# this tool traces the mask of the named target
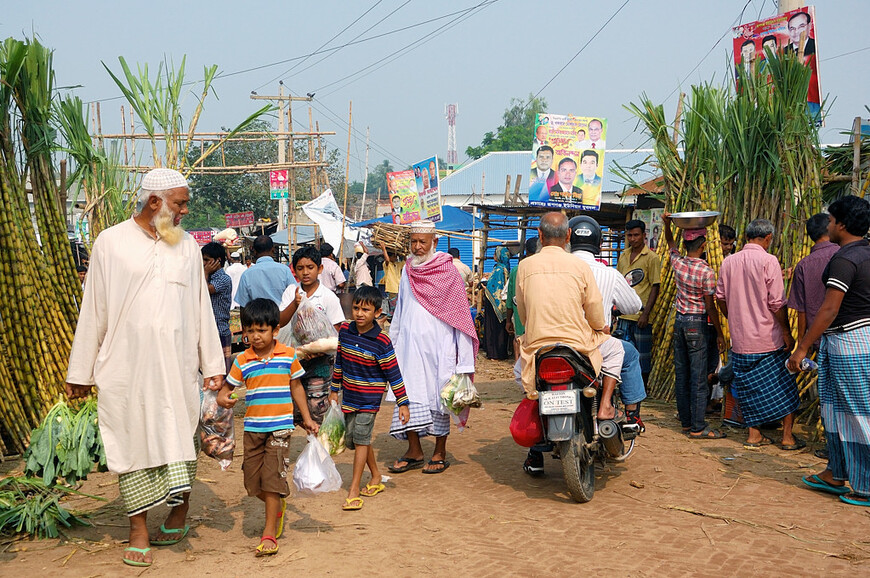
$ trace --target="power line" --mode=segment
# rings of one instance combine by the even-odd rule
[[[381,3],[384,0],[379,0],[354,20],[331,38],[316,49],[321,50],[331,43],[342,34],[358,22]],[[258,90],[264,86],[272,83],[296,68],[306,61],[311,56],[309,55],[293,65],[291,68],[257,87],[253,90]]]
[[[537,98],[574,60],[583,52],[583,51],[604,29],[625,7],[631,0],[626,0],[602,25],[573,56],[533,97]]]
[[[500,0],[485,0],[467,9],[456,13],[461,15],[453,19],[436,32],[428,36],[418,39],[411,43],[406,45],[361,69],[316,89],[314,92],[322,91],[324,89],[359,75],[358,77],[353,80],[330,92],[331,94],[360,79],[372,73],[407,53],[430,41],[471,16],[476,12]]]
[[[870,50],[870,46],[866,47],[847,52],[823,59],[820,61],[824,62],[851,55],[865,51]]]

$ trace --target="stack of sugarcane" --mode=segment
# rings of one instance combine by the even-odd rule
[[[4,359],[0,369],[0,453],[23,452],[32,430],[63,393],[63,386],[81,292],[74,265],[61,205],[67,201],[59,197],[52,157],[55,141],[52,117],[53,77],[51,52],[35,40],[21,41],[9,38],[0,47],[0,175],[0,296],[0,352]],[[25,181],[31,184],[33,206],[29,204]]]
[[[382,243],[389,251],[401,255],[405,255],[409,252],[410,246],[410,231],[408,226],[385,223],[374,223],[373,228],[372,242],[374,246],[379,248]]]
[[[759,72],[738,91],[708,84],[693,87],[683,113],[683,100],[678,110],[678,121],[673,128],[665,120],[663,108],[643,97],[640,105],[631,104],[629,108],[641,121],[654,144],[656,168],[661,172],[665,193],[665,210],[669,212],[711,210],[720,211],[719,221],[708,229],[707,258],[717,274],[723,258],[719,241],[718,224],[734,226],[740,241],[748,223],[757,218],[767,218],[773,222],[778,232],[769,251],[777,256],[787,273],[809,250],[809,241],[805,238],[804,221],[821,208],[821,156],[819,152],[817,128],[806,113],[806,94],[810,71],[790,54],[768,54],[764,72]],[[650,391],[653,397],[672,400],[674,391],[673,336],[675,288],[667,247],[662,236],[657,249],[662,261],[661,291],[652,322],[654,347]],[[816,376],[804,373],[798,381],[803,396],[810,394]],[[721,318],[727,337],[727,321]]]

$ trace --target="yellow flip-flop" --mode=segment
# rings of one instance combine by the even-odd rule
[[[346,511],[351,511],[358,510],[362,509],[364,503],[361,497],[356,497],[354,498],[347,498],[344,505],[341,508]]]
[[[280,538],[283,533],[284,527],[284,515],[286,511],[286,499],[282,498],[281,501],[281,510],[278,516],[277,527],[275,538]]]
[[[367,497],[372,497],[385,490],[386,486],[382,483],[380,483],[375,485],[367,484],[365,488],[360,491],[360,495]]]
[[[255,551],[255,556],[258,557],[269,556],[273,555],[277,553],[279,549],[276,538],[271,536],[263,536],[258,546]],[[266,541],[272,541],[275,545],[275,549],[267,549],[264,547]]]

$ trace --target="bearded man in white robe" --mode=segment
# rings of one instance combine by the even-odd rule
[[[188,212],[189,190],[185,177],[172,169],[154,169],[144,176],[136,214],[130,219],[103,231],[95,241],[67,375],[67,394],[72,398],[88,395],[96,386],[100,429],[109,470],[119,474],[119,487],[130,521],[129,547],[125,549],[124,563],[136,566],[151,565],[151,545],[169,545],[184,539],[189,528],[186,523],[189,495],[196,473],[197,446],[195,438],[200,412],[199,371],[205,376],[203,387],[219,389],[223,381],[224,361],[204,275],[200,250],[193,238],[178,226]],[[165,502],[172,509],[154,538],[150,538],[146,524],[147,510]]]
[[[422,467],[424,473],[434,474],[444,472],[450,465],[446,458],[446,442],[450,429],[451,414],[440,401],[440,391],[454,374],[473,374],[479,344],[467,300],[465,285],[449,254],[436,251],[437,242],[435,225],[428,220],[411,223],[411,256],[403,269],[396,308],[391,324],[390,333],[410,402],[410,421],[403,425],[395,410],[390,432],[395,438],[409,441],[407,451],[388,468],[395,474]],[[436,440],[432,457],[424,467],[424,456],[420,438],[429,435],[435,436]]]

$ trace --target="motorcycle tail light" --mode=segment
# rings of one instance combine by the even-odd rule
[[[538,368],[538,375],[544,382],[552,384],[563,384],[570,381],[575,375],[575,370],[565,359],[558,357],[549,357],[540,361]]]

